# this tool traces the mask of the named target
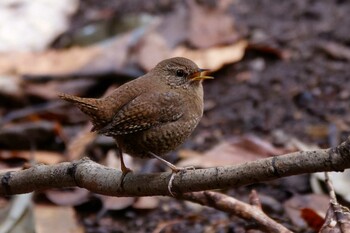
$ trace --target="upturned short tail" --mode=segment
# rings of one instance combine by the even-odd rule
[[[99,99],[88,98],[84,98],[71,95],[62,93],[61,92],[58,96],[62,99],[72,103],[78,107],[81,111],[88,115],[92,122],[94,126],[91,131],[95,131],[103,127],[104,127],[105,123],[107,123],[102,111],[101,107],[101,103]]]

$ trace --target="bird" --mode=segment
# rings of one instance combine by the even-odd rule
[[[186,140],[197,126],[203,114],[203,88],[202,81],[208,79],[213,79],[213,77],[204,75],[210,70],[199,68],[192,60],[182,57],[175,57],[161,61],[152,69],[144,75],[120,86],[109,95],[102,98],[84,98],[67,94],[60,93],[59,97],[64,100],[72,103],[88,116],[92,122],[93,126],[91,130],[100,134],[112,137],[115,139],[121,164],[121,170],[124,175],[131,171],[125,164],[123,157],[123,151],[133,157],[146,158],[156,158],[170,168],[174,174],[183,169],[176,166],[162,158],[167,153],[174,150]],[[171,184],[169,184],[169,191],[171,194]]]

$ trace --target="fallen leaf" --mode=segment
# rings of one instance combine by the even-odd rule
[[[295,225],[302,228],[307,226],[308,225],[306,221],[302,218],[303,210],[303,209],[307,208],[310,209],[316,213],[322,218],[324,218],[329,204],[329,197],[325,195],[313,194],[310,194],[306,195],[296,195],[284,202],[285,211],[293,223]]]
[[[158,207],[159,205],[159,198],[157,197],[150,196],[148,197],[141,197],[137,198],[136,202],[133,204],[133,208],[138,209],[154,209]]]
[[[203,49],[225,44],[229,44],[233,43],[239,39],[239,34],[236,30],[234,22],[234,18],[227,13],[227,7],[218,7],[214,8],[210,7],[205,7],[198,4],[193,0],[187,1],[189,6],[188,10],[189,14],[189,19],[188,26],[189,24],[188,38],[189,42],[193,47]]]
[[[206,68],[212,71],[216,71],[225,65],[239,61],[242,59],[245,53],[245,50],[248,44],[246,40],[241,40],[231,45],[214,47],[198,50],[194,50],[184,46],[180,46],[176,48],[173,52],[173,56],[185,57],[192,60],[200,67]]]
[[[21,92],[27,96],[35,97],[40,98],[46,100],[57,100],[57,96],[59,92],[62,93],[67,93],[71,94],[80,95],[96,85],[98,81],[95,79],[78,79],[76,80],[71,80],[64,82],[61,81],[57,82],[53,81],[45,83],[25,83],[25,84],[20,92]]]
[[[34,205],[35,223],[35,228],[37,233],[48,233],[46,232],[55,233],[63,233],[61,232],[70,233],[83,233],[84,231],[83,227],[79,225],[73,208],[68,206],[58,206],[39,204]]]
[[[186,41],[188,36],[188,21],[190,14],[188,7],[183,4],[177,4],[175,9],[167,14],[160,20],[160,24],[157,26],[156,30],[164,39],[169,47],[169,48],[173,48],[182,43]]]
[[[85,189],[79,188],[70,188],[68,189],[54,189],[46,190],[45,193],[46,197],[52,202],[58,205],[63,206],[74,206],[82,204],[88,201],[89,197],[89,191]]]
[[[133,205],[135,201],[135,198],[133,197],[119,197],[107,196],[99,195],[103,204],[103,208],[109,210],[121,210]]]
[[[56,164],[63,161],[64,160],[64,156],[60,153],[48,151],[37,151],[33,152],[29,151],[13,151],[1,150],[0,153],[0,159],[3,160],[18,158],[29,161],[33,159],[34,159],[36,163],[51,164]]]
[[[69,49],[61,50],[50,50],[39,53],[4,53],[0,54],[0,74],[8,74],[16,73],[20,75],[35,75],[39,76],[46,75],[66,76],[70,74],[79,75],[99,73],[116,71],[120,71],[124,66],[127,59],[128,49],[131,44],[133,37],[133,33],[127,33],[106,41],[105,41],[86,47],[73,47]]]
[[[308,208],[302,208],[301,211],[301,216],[308,224],[311,228],[317,232],[319,231],[322,226],[324,222],[324,218],[323,218],[317,213],[312,209]]]
[[[186,150],[187,155],[182,154],[184,151],[181,151],[179,153],[181,157],[186,157],[186,159],[181,160],[178,164],[178,166],[212,167],[221,166],[231,164],[237,164],[257,160],[257,159],[269,157],[275,155],[283,154],[284,150],[276,148],[269,142],[257,137],[253,136],[245,136],[240,138],[236,137],[226,141],[224,141],[219,144],[203,154],[193,152],[190,156]]]
[[[79,131],[79,133],[72,138],[69,142],[67,146],[67,153],[69,160],[70,161],[77,160],[83,157],[86,150],[89,145],[96,139],[97,135],[97,133],[93,132],[91,132],[92,125],[90,122],[89,124]]]
[[[155,32],[151,32],[146,35],[143,39],[141,39],[138,52],[137,60],[140,66],[144,69],[148,71],[152,69],[155,65],[161,61],[170,57],[171,53],[171,51],[167,44],[167,43],[164,38]]]

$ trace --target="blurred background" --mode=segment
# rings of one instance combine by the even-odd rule
[[[316,1],[308,0],[283,1],[260,0],[181,0],[119,0],[0,0],[0,166],[1,172],[19,170],[24,166],[37,163],[52,164],[79,159],[86,156],[104,165],[119,169],[119,162],[115,152],[115,144],[112,139],[90,133],[91,125],[86,117],[75,107],[58,99],[57,93],[62,92],[87,97],[101,97],[122,84],[147,72],[163,59],[181,55],[193,60],[202,68],[210,68],[215,79],[204,82],[205,110],[203,118],[194,133],[179,149],[166,156],[168,160],[180,166],[212,167],[245,162],[295,151],[336,146],[350,134],[350,16],[350,1]],[[118,198],[99,195],[77,188],[44,190],[29,194],[0,199],[0,232],[178,232],[259,232],[252,223],[213,209],[164,197]],[[313,219],[322,220],[328,207],[329,197],[323,193],[322,174],[296,176],[222,191],[240,200],[247,201],[252,188],[258,191],[265,213],[295,232],[318,232],[319,226],[310,223],[310,217],[305,217],[305,210],[311,210]],[[127,165],[136,172],[165,172],[166,167],[154,160],[139,160],[125,156]],[[349,205],[349,175],[340,172],[333,181],[342,204]]]

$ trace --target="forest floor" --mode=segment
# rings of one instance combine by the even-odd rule
[[[214,68],[214,80],[204,81],[205,105],[204,116],[194,133],[178,150],[168,155],[167,159],[177,164],[194,165],[199,167],[216,166],[248,161],[272,155],[270,151],[283,153],[315,147],[326,148],[337,145],[350,134],[350,16],[350,3],[346,1],[280,1],[276,2],[263,0],[245,1],[217,1],[204,0],[189,4],[173,1],[103,1],[91,0],[82,2],[72,20],[70,29],[53,42],[51,47],[58,51],[83,43],[79,37],[81,28],[94,22],[95,27],[102,28],[114,36],[127,31],[114,25],[145,15],[158,16],[161,22],[157,32],[167,40],[169,47],[173,48],[185,41],[186,46],[202,51],[244,41],[248,45],[242,49],[244,55],[234,61],[224,62]],[[34,149],[40,151],[51,151],[65,156],[65,160],[78,159],[80,155],[70,155],[68,146],[77,135],[88,131],[87,118],[74,108],[57,100],[50,90],[68,92],[78,95],[97,97],[148,70],[153,65],[147,60],[148,50],[159,54],[162,46],[153,41],[158,41],[150,31],[150,39],[142,39],[142,43],[132,47],[125,57],[117,57],[112,61],[118,63],[115,69],[92,62],[92,66],[99,67],[98,71],[85,67],[70,73],[57,71],[44,73],[27,67],[27,72],[21,73],[23,93],[19,96],[0,93],[0,98],[4,104],[0,105],[0,112],[3,116],[4,130],[0,130],[0,145],[3,150],[1,158],[4,167],[19,165],[29,157],[18,156],[10,159],[4,155],[5,151],[25,150]],[[110,198],[75,190],[71,196],[65,196],[71,190],[61,191],[45,191],[36,193],[36,202],[61,204],[62,199],[69,200],[79,221],[84,227],[86,232],[245,232],[255,232],[255,224],[220,211],[167,197],[136,198]],[[265,212],[294,232],[316,232],[300,217],[302,208],[308,208],[324,213],[327,209],[329,200],[326,195],[314,193],[310,183],[311,175],[301,175],[222,191],[246,203],[253,188],[260,197]],[[197,33],[195,29],[183,29],[180,25],[184,17],[188,17],[188,11],[198,18],[188,21],[200,23],[205,18],[200,13],[206,12],[210,15],[223,14],[233,22],[229,29],[222,26],[223,35],[218,38],[209,31]],[[95,160],[108,165],[114,164],[114,144],[109,138],[99,137],[89,142],[83,152]],[[155,161],[128,161],[137,171],[146,172],[167,170]],[[32,140],[23,139],[29,130],[34,135]],[[216,61],[217,57],[210,57],[204,64]],[[206,24],[214,23],[208,15]],[[211,41],[201,40],[206,34]],[[296,140],[299,146],[289,143]],[[163,56],[157,54],[152,60]],[[23,116],[20,109],[27,111]],[[90,38],[93,42],[100,39]],[[88,49],[91,44],[83,45]],[[121,54],[125,51],[113,51]],[[97,19],[91,20],[93,14]]]

